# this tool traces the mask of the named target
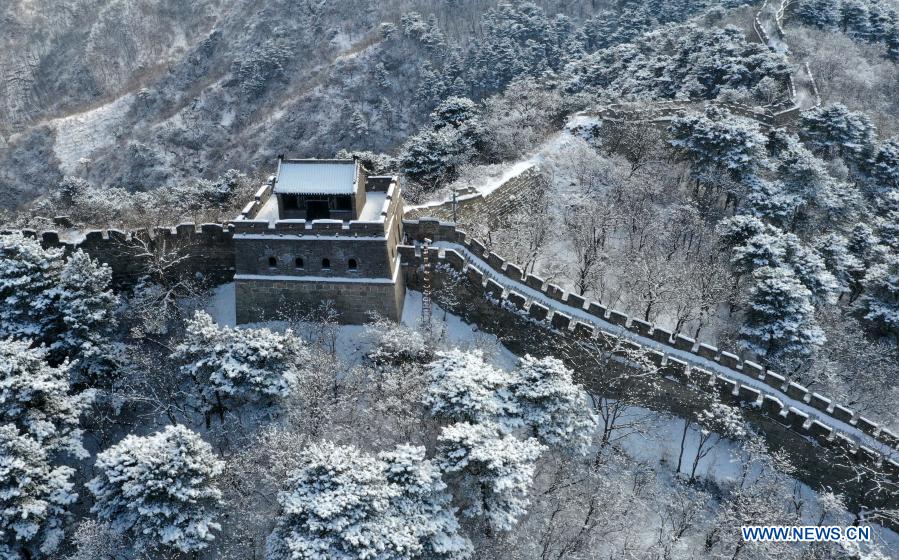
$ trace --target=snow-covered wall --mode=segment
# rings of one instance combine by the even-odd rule
[[[754,404],[798,433],[828,448],[839,448],[859,462],[882,466],[887,470],[899,476],[899,437],[873,421],[758,364],[738,355],[669,331],[564,290],[531,274],[523,275],[521,268],[486,249],[484,245],[449,223],[423,218],[404,221],[404,232],[408,238],[420,241],[426,238],[437,244],[431,249],[433,262],[439,258],[466,275],[490,297],[507,303],[536,321],[544,322],[556,330],[605,339],[623,338],[650,351],[653,358],[673,379],[691,383],[719,394],[723,399]],[[406,269],[420,267],[420,255],[414,246],[398,247]]]

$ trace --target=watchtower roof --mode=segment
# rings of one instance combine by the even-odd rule
[[[360,170],[358,161],[351,159],[280,159],[273,192],[277,194],[353,195],[356,191]]]

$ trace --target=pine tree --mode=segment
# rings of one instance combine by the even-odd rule
[[[185,363],[181,367],[181,371],[191,376],[199,386],[207,411],[217,407],[223,407],[222,399],[229,399],[238,403],[270,400],[286,396],[300,377],[302,365],[309,362],[309,351],[305,344],[289,330],[284,333],[276,333],[266,329],[234,328],[216,325],[206,312],[198,311],[186,325],[184,341],[176,347],[172,357]]]
[[[75,470],[66,466],[51,467],[47,449],[40,443],[29,436],[21,434],[14,424],[0,425],[0,557],[9,560],[24,560],[48,556],[56,550],[64,536],[64,524],[69,515],[66,507],[75,502],[76,498],[71,480]]]
[[[895,190],[899,191],[899,137],[894,137],[883,142],[879,147],[871,163],[871,174],[876,184],[876,190],[880,192]]]
[[[864,320],[877,331],[894,336],[899,343],[899,256],[893,254],[884,262],[876,264],[869,268],[864,280],[865,292],[860,301]]]
[[[0,340],[0,424],[11,423],[38,443],[49,452],[64,450],[79,458],[87,457],[89,453],[82,447],[82,432],[79,428],[80,418],[94,398],[94,390],[87,390],[77,394],[71,394],[69,365],[65,363],[57,367],[46,364],[47,349],[43,348],[29,348],[28,341]]]
[[[137,546],[155,548],[158,544],[184,552],[204,550],[214,538],[212,532],[221,528],[215,521],[215,509],[220,505],[222,494],[216,485],[216,480],[223,470],[224,463],[216,458],[210,445],[202,440],[199,435],[182,426],[167,426],[164,430],[145,437],[129,435],[117,444],[98,454],[95,467],[99,474],[86,485],[96,499],[91,511],[110,523],[114,531],[127,534],[135,540]]]
[[[0,236],[0,336],[28,339],[37,344],[46,343],[51,351],[49,358],[56,364],[67,358],[73,362],[73,373],[93,379],[98,375],[107,373],[112,367],[108,338],[115,326],[115,312],[120,300],[110,291],[111,271],[107,265],[98,263],[79,249],[63,261],[63,249],[46,249],[35,239],[13,233]]]
[[[797,19],[803,23],[817,27],[821,29],[833,29],[839,20],[839,12],[838,8],[839,4],[830,0],[802,0],[795,2],[790,6],[790,11]]]
[[[744,348],[764,357],[770,362],[783,364],[806,358],[819,346],[825,342],[824,333],[816,323],[809,289],[804,286],[788,267],[762,267],[753,274],[755,283],[751,292],[744,325],[740,330],[741,342]]]
[[[840,7],[840,24],[843,31],[849,35],[856,38],[865,40],[870,38],[871,33],[870,22],[870,18],[867,7],[860,0],[842,0]]]
[[[472,424],[467,421],[443,427],[438,438],[438,452],[439,462],[444,472],[461,477],[464,507],[462,514],[470,518],[483,517],[486,523],[487,532],[511,530],[525,513],[529,502],[527,496],[534,475],[535,463],[544,448],[533,438],[523,441],[508,433],[495,424],[489,423]]]
[[[551,357],[539,359],[527,355],[522,358],[512,376],[510,391],[519,408],[519,417],[512,421],[528,427],[539,441],[547,446],[585,453],[591,445],[598,421],[582,387],[573,382],[573,372],[559,360]]]
[[[849,240],[843,236],[835,233],[831,233],[822,236],[816,242],[816,249],[823,259],[827,268],[839,283],[842,291],[854,293],[861,289],[860,280],[865,271],[865,266],[861,259],[852,253],[849,248]]]
[[[36,239],[24,236],[20,233],[0,234],[0,337],[38,338],[52,335],[46,331],[47,323],[55,321],[56,313],[52,293],[62,265],[63,249],[44,249]]]
[[[429,367],[430,382],[424,397],[424,403],[435,417],[455,421],[484,422],[495,422],[503,418],[518,415],[518,409],[512,401],[508,388],[511,378],[508,374],[486,363],[480,351],[463,351],[456,349],[436,353],[437,358]]]
[[[800,120],[800,129],[801,137],[814,152],[829,154],[834,153],[847,158],[851,161],[860,163],[865,161],[873,148],[874,140],[874,127],[866,115],[859,112],[853,112],[840,103],[827,106],[817,107],[802,113]]]
[[[110,373],[115,366],[109,341],[117,322],[115,313],[120,301],[118,296],[109,289],[112,279],[112,271],[108,265],[99,263],[80,250],[69,257],[60,271],[56,287],[51,291],[58,319],[53,332],[58,334],[49,347],[56,356],[72,358],[73,368],[80,377],[95,380]]]
[[[446,484],[442,481],[440,470],[434,462],[425,458],[425,448],[408,445],[399,445],[392,451],[379,453],[378,458],[383,462],[386,481],[400,490],[392,500],[392,510],[412,531],[419,545],[415,557],[425,560],[461,560],[472,556],[473,548],[469,540],[460,534],[460,527],[455,516],[455,509],[451,507]]]
[[[744,118],[733,117],[725,111],[711,108],[704,114],[691,114],[679,116],[673,119],[668,129],[671,136],[669,143],[687,159],[700,167],[710,167],[729,171],[736,180],[766,165],[764,149],[766,140],[759,130],[757,124]]]
[[[266,557],[270,560],[333,559],[375,558],[385,560],[443,559],[462,560],[471,554],[471,544],[458,534],[458,524],[449,506],[449,498],[435,466],[424,458],[424,448],[400,445],[395,451],[382,453],[376,457],[366,454],[351,446],[339,446],[326,441],[310,445],[300,453],[297,467],[290,476],[287,490],[279,494],[281,509],[276,526],[268,540]]]

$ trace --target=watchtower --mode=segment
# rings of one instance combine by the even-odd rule
[[[401,242],[403,204],[398,176],[370,176],[358,160],[279,158],[277,171],[234,222],[236,309],[237,322],[242,323],[282,318],[285,312],[312,308],[327,300],[333,301],[342,323],[364,323],[372,311],[395,320],[401,317],[405,292],[397,246]]]

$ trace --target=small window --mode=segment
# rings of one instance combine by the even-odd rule
[[[336,199],[336,209],[342,211],[348,211],[352,210],[352,200],[350,196],[337,196]]]
[[[272,256],[268,258],[268,265],[273,268],[277,266],[277,261],[276,257]]]
[[[357,260],[352,258],[348,260],[348,270],[352,272],[356,272],[358,269]]]
[[[328,258],[324,258],[323,260],[322,258],[322,263],[321,268],[324,270],[330,270],[330,261]]]
[[[295,260],[295,268],[298,269],[303,269],[304,267],[304,262],[302,258],[300,257],[296,257]]]

